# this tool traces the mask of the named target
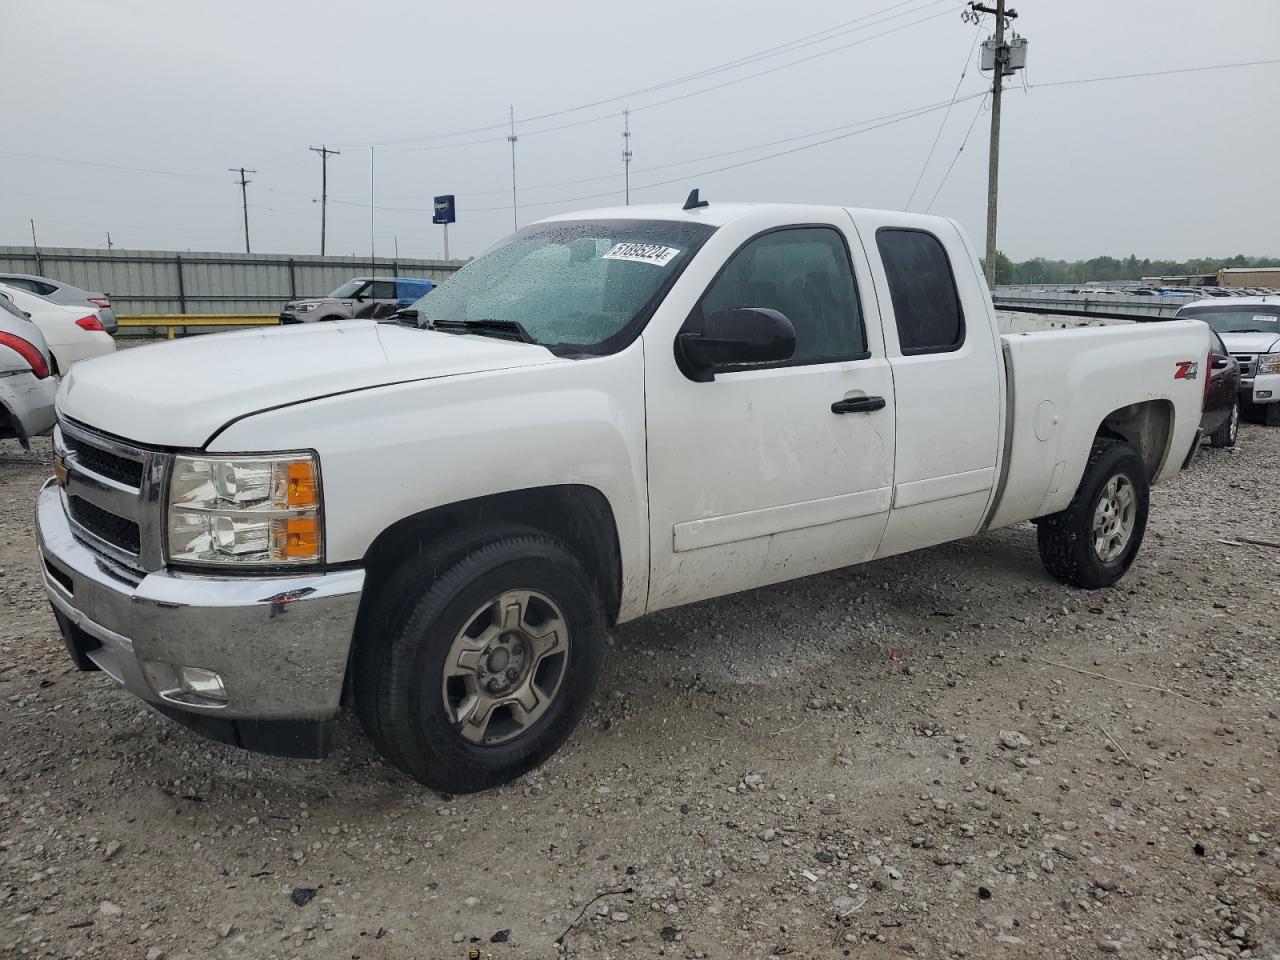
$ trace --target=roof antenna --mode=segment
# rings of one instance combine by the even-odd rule
[[[686,211],[708,206],[710,202],[699,199],[699,192],[698,188],[692,189],[685,202],[682,209]]]

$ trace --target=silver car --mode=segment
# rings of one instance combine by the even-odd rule
[[[16,438],[25,448],[29,448],[29,438],[51,431],[55,421],[54,400],[59,381],[52,373],[50,354],[41,332],[28,317],[5,298],[0,297],[0,439]]]
[[[106,332],[114,335],[117,330],[118,322],[109,298],[103,293],[87,291],[64,282],[40,276],[20,274],[0,274],[0,283],[21,288],[60,305],[80,306],[87,303],[94,309]]]
[[[435,287],[434,281],[422,278],[371,277],[356,277],[344,283],[326,297],[301,299],[286,303],[279,317],[280,324],[292,324],[363,318],[378,320],[389,320],[401,309],[407,308]]]

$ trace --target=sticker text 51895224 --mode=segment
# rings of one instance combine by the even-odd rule
[[[665,266],[681,252],[678,248],[674,248],[663,245],[621,242],[616,244],[607,252],[603,255],[603,259],[638,262],[661,266]]]

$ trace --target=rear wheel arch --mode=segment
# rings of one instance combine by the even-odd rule
[[[1127,405],[1111,412],[1102,421],[1095,434],[1095,439],[1111,439],[1124,442],[1134,449],[1143,460],[1149,481],[1153,481],[1167,460],[1173,436],[1175,413],[1172,403],[1168,400],[1158,399]]]

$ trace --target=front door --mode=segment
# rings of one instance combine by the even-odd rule
[[[771,308],[782,312],[795,326],[797,343],[792,360],[718,371],[711,382],[694,382],[676,367],[670,333],[646,332],[646,395],[652,559],[649,608],[653,610],[793,578],[869,559],[874,555],[886,523],[893,482],[895,419],[893,385],[874,305],[864,318],[864,294],[872,285],[863,259],[849,256],[858,243],[850,222],[830,221],[770,230],[745,240],[701,296],[693,311],[708,314],[735,307]]]

